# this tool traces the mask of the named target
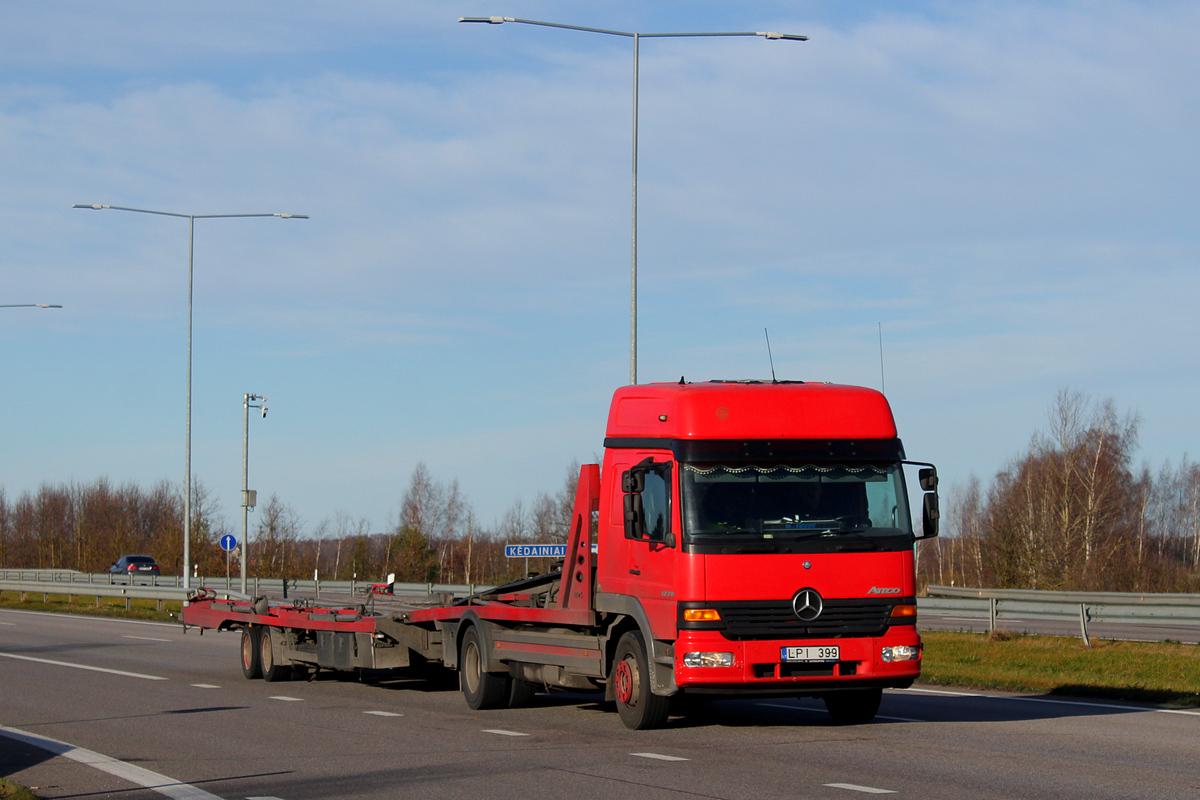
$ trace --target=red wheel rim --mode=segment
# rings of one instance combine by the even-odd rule
[[[629,704],[633,697],[633,691],[634,679],[633,670],[628,660],[622,660],[616,665],[615,672],[615,693],[618,701],[624,704]]]

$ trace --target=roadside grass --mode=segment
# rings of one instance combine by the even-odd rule
[[[130,599],[128,611],[125,598],[113,597],[98,598],[85,596],[70,596],[52,593],[45,597],[39,592],[25,592],[25,601],[20,599],[22,593],[15,591],[0,591],[0,608],[95,616],[168,622],[175,621],[170,613],[178,614],[182,604],[176,601],[162,601],[162,609],[158,610],[158,601],[150,599]]]
[[[1200,707],[1200,646],[1167,642],[1149,643],[1092,639],[1090,649],[1078,638],[1015,634],[998,631],[988,634],[923,631],[924,648],[921,681],[929,684],[1145,702],[1181,707]]]
[[[37,795],[33,794],[30,790],[4,779],[0,779],[0,800],[38,800]]]

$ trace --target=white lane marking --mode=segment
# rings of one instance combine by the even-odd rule
[[[0,657],[16,659],[38,663],[67,667],[149,680],[168,680],[164,677],[156,676],[86,665],[32,657],[8,653],[0,653]]]
[[[505,736],[520,737],[530,736],[530,734],[505,730],[499,729],[484,729],[482,732]]]
[[[1067,700],[997,695],[939,690],[910,688],[902,691],[964,697],[976,697],[1000,700],[1009,700],[1022,702],[1045,703],[1116,710],[1127,712],[1135,711],[1200,716],[1200,711],[1190,711],[1186,710],[1112,704]]]
[[[795,706],[777,703],[759,702],[755,704],[764,707],[776,708],[794,711],[804,711],[812,713],[826,713],[821,709],[811,708],[800,706]],[[875,719],[903,722],[925,722],[926,720],[910,718],[890,716],[876,714]]]
[[[150,637],[127,635],[123,635],[122,639],[123,638],[151,641],[160,642],[170,642],[174,640],[169,639]]]
[[[302,701],[302,698],[293,697],[289,696],[270,696],[269,699],[273,699],[282,701],[293,702],[297,702]]]
[[[17,623],[5,622],[0,622],[0,625],[13,626],[17,625],[15,624]]]
[[[8,737],[95,768],[117,777],[176,800],[222,800],[218,797],[200,789],[138,766],[119,761],[110,757],[51,738],[0,725],[0,733]]]
[[[878,794],[897,793],[893,790],[889,790],[852,784],[838,783],[832,783],[828,784],[824,784],[824,786],[866,793]]]
[[[646,752],[641,753],[630,753],[631,756],[663,761],[674,762],[688,761],[690,759]]]
[[[270,796],[256,796],[254,797],[248,797],[244,800],[282,800],[276,797]]]
[[[201,683],[196,684],[191,684],[192,687],[206,689],[217,689],[222,688],[217,685]]]
[[[377,710],[372,710],[370,711],[364,711],[363,714],[373,715],[383,717],[400,717],[404,715],[400,713]]]

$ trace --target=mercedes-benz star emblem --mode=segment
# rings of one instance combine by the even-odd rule
[[[819,617],[823,609],[823,601],[820,595],[815,589],[805,588],[797,592],[793,599],[792,604],[794,612],[799,619],[806,622],[812,622]]]

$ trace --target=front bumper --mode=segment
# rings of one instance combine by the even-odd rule
[[[875,686],[898,688],[910,685],[920,674],[921,657],[908,661],[883,661],[881,648],[903,645],[920,647],[920,637],[912,625],[898,625],[890,628],[880,637],[779,640],[731,641],[716,631],[680,631],[674,646],[675,683],[681,689],[694,692],[745,693],[810,690]],[[837,662],[782,662],[781,649],[787,646],[838,646],[840,658]],[[726,667],[687,667],[683,657],[690,652],[733,652],[733,665]]]

